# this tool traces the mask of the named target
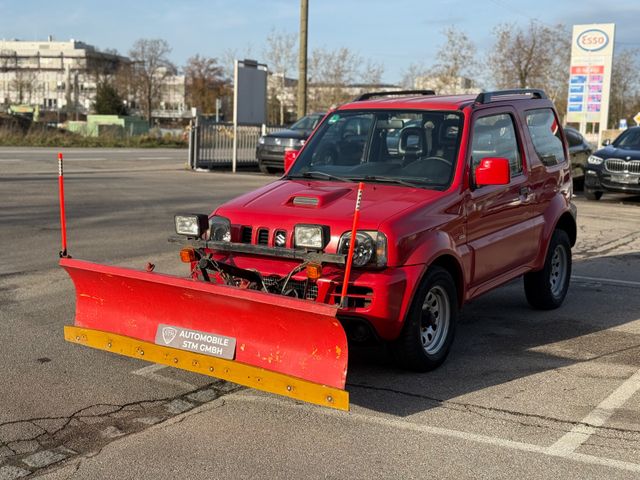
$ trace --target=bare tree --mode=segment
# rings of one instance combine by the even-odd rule
[[[609,116],[608,122],[610,126],[616,126],[619,119],[626,119],[630,125],[632,117],[639,111],[640,105],[640,81],[637,74],[640,68],[640,49],[626,49],[615,52],[611,81]]]
[[[16,99],[18,104],[27,103],[31,103],[31,98],[36,86],[36,75],[34,72],[18,68],[14,72],[14,77],[10,84],[11,89],[16,93]]]
[[[175,66],[169,61],[168,56],[171,51],[169,44],[164,39],[139,39],[133,45],[129,52],[129,56],[132,61],[132,77],[137,95],[142,106],[145,116],[150,124],[153,108],[159,102],[161,95],[161,88],[166,78],[175,73]]]
[[[216,99],[225,95],[227,87],[223,74],[223,70],[215,58],[203,57],[196,55],[187,60],[187,64],[185,68],[186,94],[187,103],[192,107],[196,107],[203,113],[214,113],[216,108]]]
[[[500,88],[543,88],[554,102],[561,112],[566,110],[566,103],[570,56],[570,34],[564,26],[560,25],[553,27],[543,25],[532,20],[526,28],[519,27],[513,24],[501,24],[494,29],[496,41],[489,59],[489,66],[492,73],[494,83]]]
[[[297,35],[272,30],[266,40],[266,47],[263,54],[269,68],[273,75],[273,80],[270,84],[269,93],[269,97],[270,103],[277,103],[279,107],[279,124],[285,124],[285,111],[286,79],[288,72],[294,70],[297,58],[296,51]]]
[[[382,76],[384,73],[384,65],[370,60],[367,60],[362,70],[359,75],[361,78],[362,83],[370,85],[380,84],[382,81]]]
[[[428,73],[428,69],[423,65],[415,63],[411,63],[403,73],[402,78],[400,83],[403,88],[410,89],[418,88],[417,83],[420,78],[426,76]]]
[[[457,30],[454,26],[450,26],[442,32],[445,37],[445,42],[439,49],[436,55],[436,62],[429,76],[432,77],[435,90],[439,93],[450,94],[454,94],[463,93],[472,83],[478,69],[478,64],[476,60],[476,50],[475,46],[464,32]]]

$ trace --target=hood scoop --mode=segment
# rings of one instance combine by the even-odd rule
[[[320,208],[350,193],[351,189],[341,188],[333,188],[331,189],[318,188],[314,189],[311,189],[299,191],[291,196],[286,203],[286,204],[290,206],[312,208]]]
[[[292,205],[296,206],[317,207],[319,203],[319,198],[315,197],[307,196],[293,196],[292,199]]]

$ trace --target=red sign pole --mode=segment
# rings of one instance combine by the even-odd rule
[[[64,192],[63,167],[63,154],[58,152],[58,168],[59,192],[60,214],[61,236],[61,246],[60,257],[68,257],[67,250],[66,225],[65,211]]]
[[[357,193],[357,198],[353,220],[351,235],[348,254],[346,262],[345,275],[342,290],[340,304],[341,308],[346,308],[346,297],[351,270],[352,265],[354,248],[355,248],[357,227],[358,226],[360,209],[361,200],[364,187],[364,182],[359,182]]]

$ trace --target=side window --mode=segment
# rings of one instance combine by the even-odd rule
[[[499,114],[478,118],[475,122],[473,129],[473,138],[471,151],[473,166],[474,169],[484,157],[495,157],[508,158],[512,177],[519,175],[523,172],[522,160],[520,156],[518,146],[513,120],[509,114]]]
[[[526,122],[535,150],[541,162],[546,166],[552,166],[566,162],[559,124],[552,110],[547,108],[527,111],[525,114]]]

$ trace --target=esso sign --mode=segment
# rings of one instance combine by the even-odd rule
[[[582,49],[589,52],[598,51],[606,47],[609,42],[609,38],[607,34],[603,31],[598,29],[592,29],[582,32],[577,38],[577,45]]]

